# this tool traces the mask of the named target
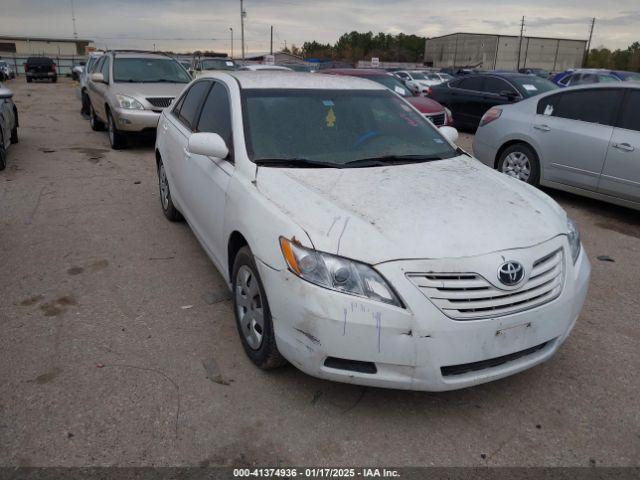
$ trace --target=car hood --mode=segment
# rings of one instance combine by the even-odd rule
[[[113,92],[117,94],[129,95],[137,98],[156,97],[177,97],[188,84],[184,83],[126,83],[122,82],[113,84]]]
[[[566,214],[554,201],[538,190],[494,170],[467,156],[461,156],[451,159],[424,163],[380,167],[345,169],[259,167],[256,184],[262,194],[305,231],[316,249],[373,264],[400,259],[462,257],[534,245],[566,232]]]
[[[441,112],[444,111],[444,107],[436,101],[426,97],[410,97],[405,99],[413,105],[416,109],[422,113],[428,113],[428,114]]]

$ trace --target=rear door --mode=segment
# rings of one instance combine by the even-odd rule
[[[466,126],[477,127],[482,116],[484,96],[483,87],[484,79],[480,76],[470,76],[450,83],[449,99],[450,109],[452,110],[455,122],[460,123]]]
[[[598,191],[604,194],[615,196],[636,202],[640,202],[640,89],[628,89],[626,94],[620,116],[613,131],[606,157],[604,168],[600,180]]]
[[[595,88],[567,91],[544,97],[538,102],[537,111],[532,128],[531,133],[539,147],[538,153],[541,161],[543,179],[593,191],[597,190],[598,184],[613,131],[613,126],[621,103],[623,90]]]

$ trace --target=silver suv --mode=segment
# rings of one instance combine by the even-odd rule
[[[170,105],[175,98],[191,80],[189,73],[178,61],[166,55],[135,51],[109,51],[99,59],[88,79],[87,88],[90,103],[89,108],[90,123],[93,130],[99,131],[107,128],[112,149],[123,149],[127,144],[127,133],[149,131],[155,131],[162,110]]]

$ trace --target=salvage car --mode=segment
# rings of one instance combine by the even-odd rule
[[[479,124],[481,118],[487,110],[493,106],[517,102],[530,97],[559,88],[551,82],[536,76],[517,73],[493,72],[492,73],[468,75],[436,86],[430,87],[427,92],[428,96],[450,109],[457,127],[475,130]]]
[[[103,52],[91,52],[84,67],[80,73],[79,80],[79,85],[76,91],[77,92],[77,96],[81,101],[81,114],[88,116],[90,112],[90,101],[88,93],[87,86],[90,74],[93,73],[98,61],[103,54]]]
[[[570,334],[585,299],[591,268],[574,224],[554,201],[533,187],[489,169],[450,142],[456,131],[449,127],[436,128],[407,102],[381,85],[359,78],[287,72],[239,72],[214,72],[192,82],[172,106],[161,114],[156,143],[156,162],[162,211],[171,222],[184,218],[231,289],[237,329],[246,355],[258,368],[271,369],[288,361],[310,375],[348,383],[418,390],[450,390],[480,384],[519,372],[549,359]]]
[[[106,124],[110,144],[113,149],[121,149],[127,147],[127,134],[145,132],[155,132],[162,109],[170,106],[174,99],[192,78],[185,68],[175,59],[165,55],[135,51],[110,51],[101,56],[89,77],[87,88],[90,103],[89,108],[90,126],[95,131],[104,130]]]
[[[0,170],[5,170],[7,163],[7,153],[11,144],[18,143],[18,128],[19,126],[17,109],[12,100],[13,95],[12,91],[7,88],[0,82]]]
[[[425,97],[415,96],[404,86],[400,80],[390,73],[383,70],[371,69],[324,69],[317,72],[321,74],[344,75],[359,77],[368,79],[381,84],[404,98],[410,103],[436,126],[452,125],[453,121],[451,112],[434,100]]]
[[[477,158],[487,165],[515,178],[533,185],[544,185],[640,210],[640,85],[632,83],[617,83],[604,85],[591,85],[552,92],[508,106],[494,107],[485,114],[475,135],[473,149]]]
[[[435,85],[438,85],[446,81],[454,79],[448,73],[428,72],[417,70],[401,70],[394,72],[394,75],[401,80],[410,91],[416,95],[425,94],[428,88]]]
[[[560,87],[576,86],[598,83],[636,82],[640,82],[640,73],[627,71],[602,69],[570,69],[555,75],[550,79]]]
[[[6,61],[2,60],[0,60],[0,81],[8,80],[11,79],[15,78],[15,72],[11,65],[11,64]]]

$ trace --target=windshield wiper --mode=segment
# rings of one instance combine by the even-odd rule
[[[331,162],[319,161],[302,158],[262,158],[254,160],[257,165],[262,166],[282,167],[305,168],[341,168],[342,165]]]
[[[438,160],[442,160],[450,157],[439,155],[431,155],[427,156],[423,155],[388,155],[390,156],[385,156],[365,158],[351,161],[344,164],[345,167],[361,167],[378,166],[398,164],[417,163]]]

